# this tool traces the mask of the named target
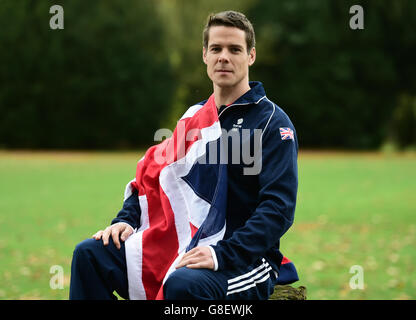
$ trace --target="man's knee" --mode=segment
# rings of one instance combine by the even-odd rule
[[[203,279],[204,279],[202,273],[205,272],[201,269],[191,269],[184,267],[175,271],[171,274],[167,280],[164,285],[164,298],[168,300],[178,300],[209,299]]]
[[[192,279],[186,276],[186,269],[185,267],[175,271],[171,274],[167,280],[164,285],[164,298],[170,300],[184,300],[193,299],[192,288]]]
[[[87,239],[77,244],[74,250],[73,255],[74,258],[84,258],[88,256],[95,251],[100,244],[99,241],[91,238],[92,239]]]

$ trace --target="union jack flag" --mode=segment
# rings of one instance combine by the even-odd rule
[[[163,299],[163,284],[173,271],[185,252],[193,247],[214,244],[223,238],[225,231],[225,221],[227,185],[227,166],[219,161],[212,164],[205,164],[199,160],[211,150],[210,143],[217,143],[222,133],[213,94],[204,105],[193,105],[180,119],[171,137],[148,149],[144,157],[137,163],[136,178],[127,185],[124,197],[126,200],[132,193],[133,189],[138,190],[141,218],[140,228],[126,240],[126,257],[130,299]]]
[[[294,140],[294,134],[293,130],[287,127],[285,128],[281,127],[283,128],[278,129],[280,130],[281,140],[287,140],[289,139]]]

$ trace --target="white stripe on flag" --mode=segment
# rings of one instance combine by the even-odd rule
[[[141,211],[140,220],[140,226],[138,230],[140,231],[145,230],[149,227],[148,205],[148,204],[146,195],[143,195],[138,197],[139,199],[139,203]]]
[[[200,110],[203,106],[203,104],[199,104],[189,107],[188,109],[180,119],[181,120],[186,119],[184,118],[189,118],[195,115],[196,112]]]
[[[143,231],[140,231],[133,234],[126,240],[125,244],[128,284],[129,298],[132,300],[146,300],[146,294],[142,280],[142,239]]]
[[[136,178],[135,178],[132,180],[126,185],[124,195],[124,199],[123,201],[127,200],[132,194],[133,192],[132,193],[132,188],[131,184],[136,181]]]
[[[203,246],[216,245],[218,241],[222,240],[224,236],[226,229],[226,225],[224,222],[224,225],[222,229],[217,233],[205,238],[199,240],[198,242],[198,246]]]
[[[143,283],[142,278],[142,236],[144,231],[149,228],[148,205],[147,201],[147,197],[144,195],[138,197],[141,209],[141,224],[139,230],[131,235],[125,242],[126,262],[127,268],[128,284],[129,296],[131,300],[146,300],[146,294]]]

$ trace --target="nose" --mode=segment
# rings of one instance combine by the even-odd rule
[[[229,58],[227,50],[222,50],[221,53],[218,58],[218,62],[223,63],[225,63],[229,61]]]

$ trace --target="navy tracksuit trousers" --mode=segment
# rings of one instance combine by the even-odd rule
[[[99,300],[118,299],[113,293],[115,291],[123,298],[128,299],[128,290],[127,271],[124,242],[120,241],[121,249],[118,251],[110,236],[108,246],[103,246],[103,240],[87,239],[77,245],[74,251],[71,269],[70,291],[69,298],[77,300],[90,300],[95,299]]]
[[[277,274],[269,265],[265,259],[260,259],[255,264],[243,268],[232,270],[214,271],[207,269],[191,269],[184,267],[177,270],[170,275],[164,285],[164,298],[171,300],[190,300],[194,299],[205,300],[232,300],[236,299],[263,300],[267,299],[274,290]],[[108,245],[104,246],[102,240],[88,239],[78,244],[74,250],[71,270],[70,293],[70,299],[95,299],[104,300],[117,298],[112,292],[116,291],[122,298],[129,299],[126,259],[124,242],[120,241],[121,249],[116,248],[110,236]]]

